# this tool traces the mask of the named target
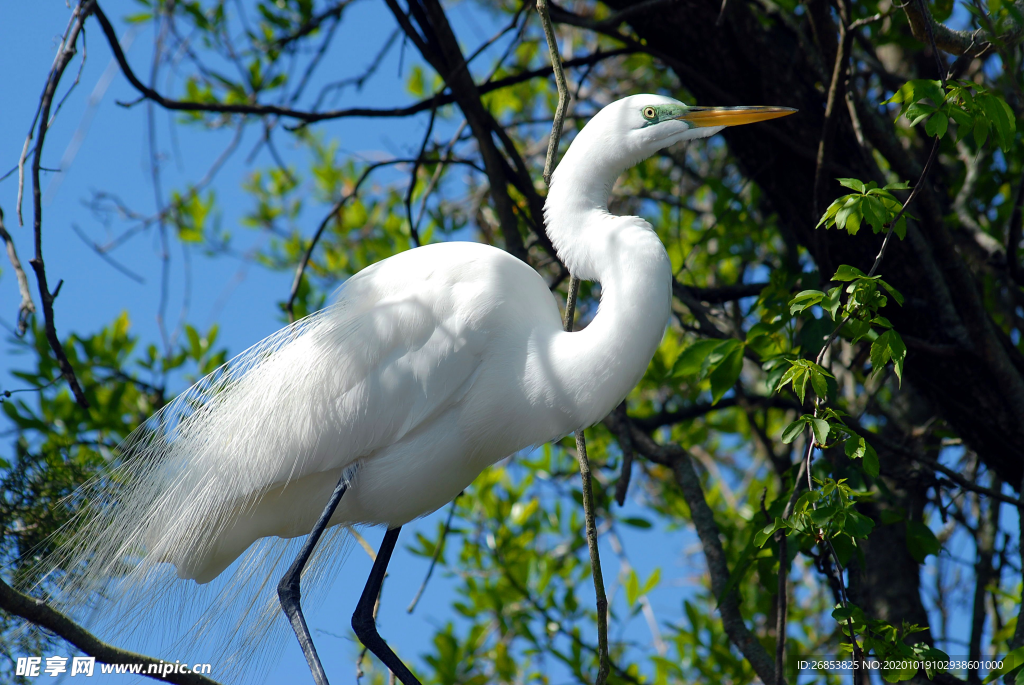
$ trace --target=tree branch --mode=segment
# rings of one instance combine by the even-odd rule
[[[0,238],[5,244],[6,250],[17,280],[21,299],[17,316],[17,332],[19,336],[24,336],[28,327],[28,320],[36,310],[32,299],[29,285],[26,274],[18,257],[14,243],[3,222],[4,217],[2,209],[0,209]]]
[[[334,203],[317,228],[297,268],[285,307],[289,317],[289,322],[294,322],[294,304],[298,291],[314,250],[330,221],[334,219],[347,202],[357,194],[361,186],[371,173],[380,167],[404,163],[423,163],[422,156],[412,159],[405,158],[386,160],[368,165],[363,171],[349,192],[344,194]],[[440,164],[450,163],[457,161],[450,159],[436,160]]]
[[[933,35],[935,45],[946,52],[959,56],[979,57],[986,53],[994,44],[1012,45],[1024,38],[1024,22],[1012,21],[1008,30],[1000,36],[993,36],[990,32],[980,29],[974,31],[964,30],[953,30],[935,21],[928,8],[912,0],[899,5],[903,8],[907,16],[914,37],[925,43],[929,43],[929,32]],[[1024,0],[1018,0],[1012,4],[1018,13],[1024,12]]]
[[[355,0],[342,0],[339,3],[321,13],[310,18],[311,19],[291,33],[273,40],[270,45],[277,48],[281,48],[308,35],[318,29],[326,20],[339,18],[346,7]]]
[[[688,453],[677,444],[659,445],[646,433],[640,430],[626,417],[625,422],[635,449],[653,462],[670,468],[690,510],[692,520],[702,544],[711,580],[712,591],[719,599],[719,609],[725,631],[731,641],[752,666],[763,683],[776,682],[774,661],[745,623],[741,615],[738,597],[734,588],[723,597],[730,578],[726,555],[722,545],[719,528],[714,519],[714,514],[706,500],[698,477]],[[604,421],[616,434],[621,427],[620,419],[613,412]]]
[[[120,47],[114,28],[99,6],[95,5],[93,12],[98,20],[123,74],[144,99],[149,99],[168,110],[263,116],[272,115],[294,119],[306,124],[327,120],[357,117],[380,118],[401,118],[431,110],[435,105],[435,100],[433,96],[404,107],[388,108],[360,107],[321,111],[298,110],[288,107],[266,104],[228,104],[216,102],[182,101],[167,97],[142,83],[135,74]],[[479,94],[484,94],[539,77],[549,76],[552,72],[550,68],[539,68],[478,85]],[[598,51],[593,54],[567,61],[564,66],[571,67],[590,65],[611,57],[636,52],[631,48],[610,51]],[[436,99],[436,107],[454,103],[458,100],[452,93],[442,93]]]
[[[61,286],[61,281],[53,292],[49,291],[42,249],[42,202],[40,181],[41,157],[50,120],[50,110],[57,87],[66,68],[76,53],[76,44],[88,16],[95,8],[94,0],[83,0],[75,9],[73,23],[62,43],[48,78],[41,100],[36,142],[31,171],[33,194],[35,255],[29,262],[37,278],[44,318],[46,336],[63,376],[68,383],[77,403],[84,408],[90,406],[88,402],[57,334],[54,321],[53,302]]]
[[[54,609],[42,601],[19,592],[0,579],[0,608],[9,613],[20,617],[57,635],[83,652],[106,664],[138,664],[158,666],[167,663],[163,660],[121,649],[104,642],[62,613]],[[151,674],[143,672],[147,677],[180,685],[218,685],[217,681],[199,674],[191,673],[183,673]]]

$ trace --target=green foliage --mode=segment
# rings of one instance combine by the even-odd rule
[[[899,117],[905,117],[912,127],[924,122],[926,133],[930,136],[945,137],[951,119],[956,125],[956,142],[973,133],[973,140],[979,149],[985,145],[990,135],[997,146],[1006,153],[1012,146],[1016,129],[1016,116],[1003,97],[987,88],[971,81],[953,80],[946,82],[945,93],[940,82],[928,80],[912,80],[902,85],[886,103],[900,103]]]
[[[806,390],[809,381],[817,396],[823,399],[827,398],[827,383],[826,378],[835,378],[830,373],[817,364],[808,360],[802,359],[787,360],[783,358],[782,361],[791,363],[789,369],[785,371],[773,391],[778,392],[789,384],[800,399],[801,405],[804,401]],[[784,439],[785,443],[790,441]],[[820,440],[824,444],[824,439]]]
[[[741,341],[733,339],[725,340],[704,340],[696,342],[681,353],[673,365],[670,375],[675,379],[694,376],[699,380],[709,379],[713,403],[717,403],[737,382],[743,367],[745,344]]]
[[[846,606],[837,606],[831,614],[843,628],[846,637],[851,631],[859,637],[860,645],[867,653],[873,653],[881,663],[881,674],[884,682],[895,683],[911,680],[922,670],[929,679],[934,679],[936,674],[948,672],[945,663],[950,659],[946,653],[925,643],[908,644],[907,640],[912,634],[927,630],[915,624],[904,624],[898,628],[884,621],[870,618],[857,606],[851,603]],[[844,643],[848,654],[852,652],[852,643]],[[923,668],[918,668],[917,664],[924,664]]]
[[[891,228],[901,240],[906,236],[906,217],[902,214],[903,205],[892,195],[891,190],[904,190],[909,187],[905,182],[891,183],[879,189],[873,181],[866,184],[855,178],[839,178],[840,184],[857,192],[842,196],[831,203],[816,226],[834,227],[847,230],[851,235],[856,235],[864,221],[871,226],[873,233],[884,233]]]

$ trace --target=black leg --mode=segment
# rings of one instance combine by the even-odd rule
[[[330,685],[319,659],[303,615],[300,602],[300,587],[301,573],[342,497],[345,493],[355,472],[354,467],[344,470],[326,506],[294,561],[279,583],[278,592],[280,603],[296,635],[309,666],[316,685]]]
[[[387,645],[377,631],[373,614],[373,609],[378,597],[388,564],[395,546],[401,527],[388,530],[385,535],[370,574],[352,618],[352,627],[358,638],[372,653],[378,657],[403,685],[422,685],[419,681]]]

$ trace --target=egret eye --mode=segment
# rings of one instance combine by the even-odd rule
[[[657,118],[657,114],[655,108],[648,106],[643,109],[642,112],[643,117],[648,120],[654,120]]]

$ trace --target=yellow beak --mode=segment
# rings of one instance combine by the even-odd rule
[[[777,118],[789,115],[799,111],[793,108],[785,107],[753,106],[742,106],[740,107],[689,107],[686,112],[676,118],[698,127],[733,126],[758,122]]]

